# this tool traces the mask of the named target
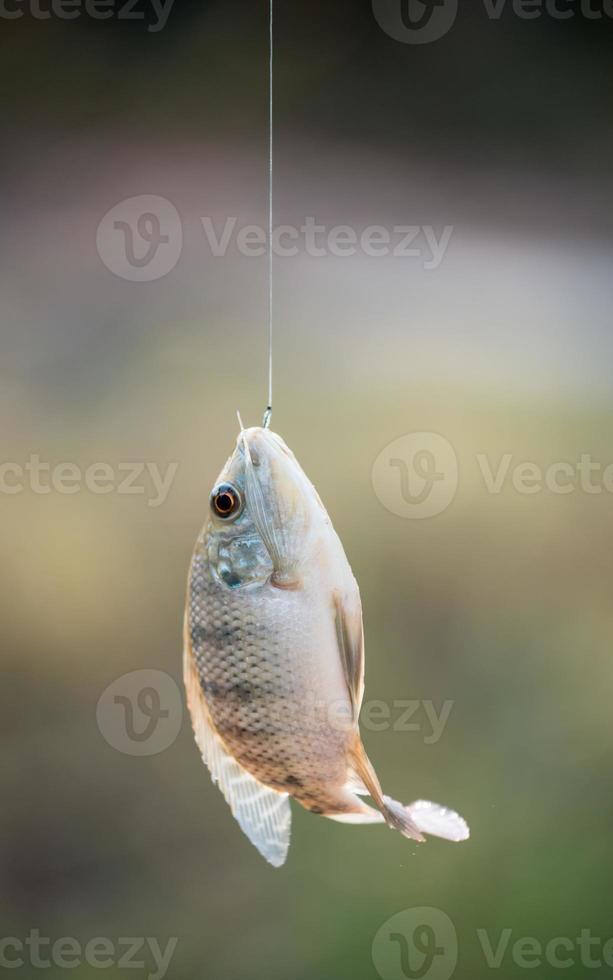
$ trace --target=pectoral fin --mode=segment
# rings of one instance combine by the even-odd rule
[[[364,643],[361,606],[359,600],[350,607],[347,601],[339,594],[335,593],[333,597],[334,603],[336,632],[339,652],[356,721],[359,713],[364,690]]]
[[[271,865],[278,868],[285,863],[290,841],[291,813],[288,796],[266,787],[250,774],[229,754],[211,721],[188,643],[186,643],[184,658],[184,675],[190,712],[196,741],[213,780],[219,787],[241,828],[248,838]]]

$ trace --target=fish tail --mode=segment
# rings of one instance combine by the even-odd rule
[[[383,794],[377,775],[367,755],[360,739],[358,737],[352,753],[353,765],[356,773],[363,782],[365,788],[372,798],[383,817],[390,827],[399,831],[405,836],[423,843],[425,839],[411,818],[407,810],[400,804]]]
[[[403,836],[421,843],[426,841],[425,833],[455,842],[467,840],[471,832],[463,818],[453,811],[434,803],[420,800],[406,806],[383,794],[378,778],[361,742],[358,737],[352,753],[352,763],[355,773],[364,784],[364,788],[372,798],[382,817],[392,829],[398,830]]]
[[[421,843],[425,842],[426,840],[416,823],[413,820],[410,813],[410,808],[406,807],[389,797],[383,796],[384,806],[383,814],[388,824],[391,828],[399,831],[403,836]]]

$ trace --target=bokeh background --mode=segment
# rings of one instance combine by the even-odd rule
[[[508,480],[499,495],[486,493],[475,459],[576,463],[584,453],[603,465],[613,461],[611,100],[613,28],[612,20],[488,18],[481,4],[463,5],[448,36],[421,47],[395,42],[380,29],[367,0],[297,0],[277,4],[276,220],[291,225],[311,215],[324,224],[454,226],[441,266],[427,271],[420,259],[296,255],[276,262],[275,425],[296,453],[325,500],[362,588],[367,642],[367,700],[454,702],[442,738],[428,745],[423,732],[366,731],[365,743],[387,791],[406,801],[422,796],[454,806],[472,824],[470,843],[416,846],[383,828],[346,828],[295,810],[292,850],[285,869],[271,870],[244,838],[200,761],[186,718],[172,746],[143,759],[114,750],[98,729],[95,705],[108,685],[134,670],[157,669],[179,681],[184,585],[193,542],[206,513],[209,490],[236,437],[235,409],[257,424],[266,398],[266,263],[231,249],[224,259],[211,256],[199,219],[266,224],[267,5],[259,0],[178,0],[163,31],[149,32],[144,21],[0,18],[2,116],[0,273],[2,461],[24,465],[34,453],[51,465],[142,461],[179,467],[166,502],[150,508],[146,495],[38,492],[1,493],[2,795],[0,830],[2,936],[26,937],[36,927],[46,937],[178,937],[170,979],[368,980],[377,976],[370,945],[388,916],[417,905],[446,911],[458,932],[460,977],[490,975],[475,930],[538,938],[613,935],[611,912],[612,493],[519,494]],[[460,487],[449,508],[429,520],[403,520],[381,504],[370,480],[374,461],[391,440],[413,431],[443,434],[458,456]],[[152,283],[127,281],[109,271],[95,248],[98,223],[116,203],[145,193],[171,200],[183,221],[183,252],[174,270]],[[53,965],[45,975],[88,980],[101,972],[83,964],[70,972]],[[523,974],[508,953],[497,973],[501,980]]]

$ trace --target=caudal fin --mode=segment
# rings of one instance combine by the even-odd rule
[[[353,764],[356,776],[363,782],[365,791],[371,796],[381,814],[390,827],[399,831],[407,838],[420,842],[425,842],[424,833],[454,842],[466,841],[470,835],[468,826],[461,816],[451,810],[431,802],[420,800],[406,806],[383,794],[378,779],[359,739],[353,750]]]
[[[405,806],[387,797],[383,797],[388,823],[407,837],[421,842],[425,841],[424,833],[454,842],[466,841],[470,835],[469,827],[461,816],[452,810],[431,802],[421,800]]]

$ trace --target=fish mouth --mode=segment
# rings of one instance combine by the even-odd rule
[[[237,444],[244,457],[246,471],[255,470],[263,489],[268,496],[282,499],[289,503],[301,494],[301,471],[294,455],[280,436],[268,429],[260,427],[253,427],[240,432]]]
[[[261,427],[251,427],[247,429],[242,428],[237,439],[237,447],[244,449],[245,453],[250,452],[253,463],[256,467],[260,465],[260,456],[269,452],[274,456],[276,452],[280,452],[283,456],[294,461],[295,457],[284,441],[281,436],[269,429]]]

